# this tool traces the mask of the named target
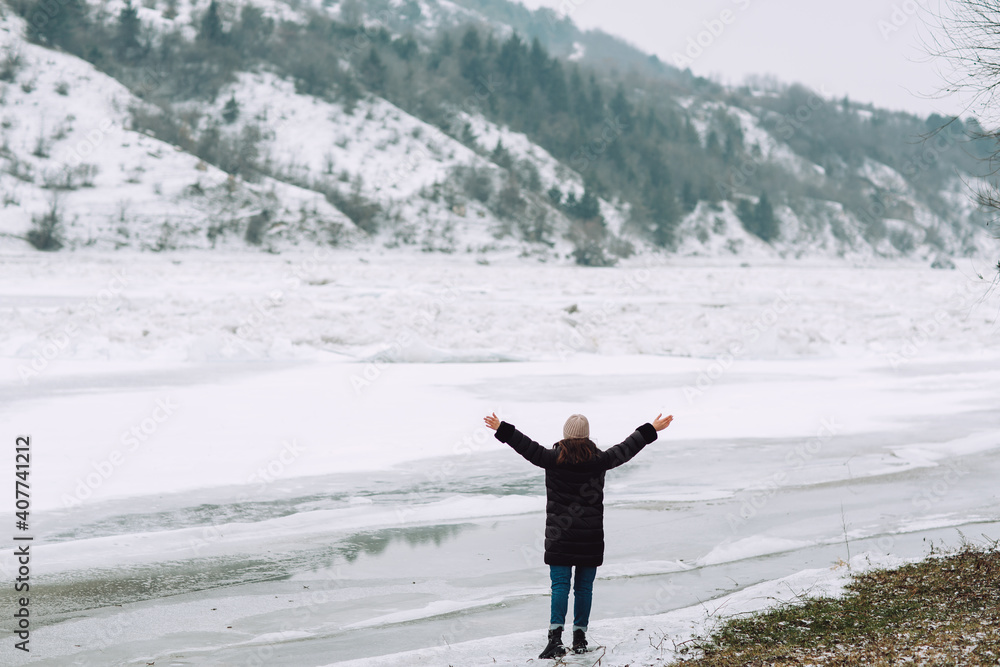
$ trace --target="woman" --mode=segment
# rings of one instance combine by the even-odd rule
[[[496,431],[495,437],[508,445],[534,465],[544,468],[547,494],[544,562],[549,565],[552,591],[548,643],[539,658],[554,658],[564,655],[567,651],[561,640],[568,604],[570,577],[575,566],[573,649],[577,654],[587,651],[586,633],[592,601],[592,590],[597,568],[603,563],[604,547],[603,514],[603,492],[605,472],[630,460],[644,447],[655,440],[658,432],[668,427],[674,417],[660,415],[651,423],[643,424],[620,444],[602,452],[589,438],[589,421],[581,414],[570,415],[564,426],[563,439],[550,448],[544,448],[521,433],[511,424],[500,421],[494,413],[484,418],[487,426]]]

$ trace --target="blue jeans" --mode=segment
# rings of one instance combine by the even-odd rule
[[[596,577],[597,568],[575,566],[576,572],[573,580],[574,598],[574,630],[579,629],[586,631],[588,625],[592,602],[593,583]],[[572,567],[550,565],[551,591],[551,602],[550,629],[563,628],[568,608],[568,602]]]

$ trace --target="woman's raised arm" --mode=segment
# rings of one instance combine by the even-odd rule
[[[510,423],[500,421],[494,413],[484,418],[486,425],[496,431],[495,437],[508,445],[527,460],[538,467],[547,468],[554,465],[557,457],[554,451],[543,447],[520,432]]]
[[[657,439],[657,432],[667,428],[673,420],[673,416],[663,417],[661,412],[651,423],[643,424],[627,438],[622,442],[601,453],[599,459],[602,465],[608,470],[622,465],[638,454],[644,447]]]

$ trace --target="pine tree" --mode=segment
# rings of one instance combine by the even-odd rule
[[[511,173],[505,185],[498,194],[497,201],[495,208],[496,212],[501,218],[514,219],[518,218],[523,213],[525,206],[525,201],[521,198],[519,185]]]
[[[472,128],[470,123],[466,122],[463,126],[462,132],[460,140],[463,144],[471,148],[475,148],[476,146],[477,137]]]
[[[696,208],[699,200],[696,192],[690,181],[683,181],[681,192],[681,201],[682,207],[685,212],[691,212]]]
[[[50,2],[46,0],[38,0],[28,14],[30,18],[27,27],[27,35],[29,39],[51,46],[58,46],[69,52],[80,55],[82,44],[80,36],[87,28],[87,8],[83,0],[66,0],[59,2]]]
[[[592,124],[597,124],[601,122],[604,116],[604,107],[605,107],[603,95],[594,75],[592,73],[589,80],[590,92],[589,106],[587,110],[587,121]]]
[[[679,212],[676,200],[672,191],[666,188],[653,190],[652,195],[647,204],[651,221],[651,230],[653,242],[661,247],[667,247],[673,245],[675,238],[675,231],[679,218]]]
[[[481,50],[481,44],[478,31],[474,27],[470,27],[464,34],[462,40],[460,48],[461,50],[471,54],[479,54]]]
[[[566,200],[566,211],[573,217],[584,220],[600,218],[600,209],[598,200],[589,187],[578,201],[572,192],[569,195]]]
[[[589,102],[584,87],[583,79],[578,66],[573,66],[572,71],[569,77],[569,96],[573,114],[583,123],[587,123],[587,109]]]
[[[450,33],[445,33],[439,45],[438,50],[441,55],[445,57],[450,57],[454,50],[454,44]]]
[[[199,39],[211,45],[220,45],[224,42],[225,36],[220,16],[219,16],[217,0],[212,0],[208,8],[202,18],[198,35]]]
[[[419,50],[417,43],[411,35],[398,38],[392,42],[392,47],[400,58],[405,61],[409,61]]]
[[[477,85],[486,77],[486,67],[482,53],[482,48],[478,32],[475,28],[470,28],[464,33],[461,43],[459,52],[460,64],[460,71],[463,77],[471,83]]]
[[[432,50],[427,61],[429,72],[436,72],[440,66],[441,62],[447,58],[450,58],[454,51],[454,44],[450,33],[446,32],[440,40]]]
[[[744,227],[748,232],[756,234],[755,217],[755,213],[753,205],[746,199],[742,198],[737,202],[736,211],[737,215]]]
[[[137,57],[140,51],[139,35],[141,26],[137,11],[130,0],[127,0],[119,15],[114,42],[114,48],[117,58],[125,60],[131,60]]]
[[[536,36],[532,41],[527,60],[527,66],[536,84],[543,88],[547,87],[550,83],[549,75],[550,71],[548,54]]]
[[[747,231],[757,236],[767,243],[777,238],[779,231],[778,222],[774,215],[773,208],[766,193],[763,191],[756,205],[752,205],[747,199],[741,199],[737,205],[737,214]]]
[[[693,145],[700,145],[700,136],[697,130],[689,118],[685,116],[682,132],[682,139],[687,143]]]
[[[623,86],[619,84],[615,94],[610,103],[610,110],[615,122],[620,124],[626,131],[633,126],[633,111],[631,105],[626,98]]]
[[[547,97],[552,112],[561,112],[568,111],[569,107],[569,94],[564,71],[561,64],[558,60],[553,60],[548,67],[547,74],[547,79],[548,83],[541,87]]]
[[[564,207],[567,212],[574,210],[577,205],[577,201],[576,197],[575,192],[571,191],[566,194],[564,203]]]
[[[533,192],[540,192],[542,185],[541,178],[538,170],[535,164],[531,160],[525,159],[520,162],[520,168],[521,180],[528,191]]]
[[[491,154],[491,160],[497,165],[509,170],[512,165],[512,159],[507,149],[503,146],[502,141],[498,139],[498,141],[494,149]]]
[[[422,15],[422,11],[420,4],[417,0],[406,0],[406,1],[402,8],[402,15],[408,22],[413,23],[418,22]]]
[[[274,20],[266,16],[263,10],[252,5],[244,5],[241,10],[239,22],[230,32],[228,39],[231,45],[238,49],[245,56],[252,56],[265,58],[269,55],[267,42],[274,31]]]
[[[761,196],[754,210],[754,217],[756,229],[756,234],[763,240],[769,242],[778,237],[778,224],[774,214],[773,208],[765,191]]]
[[[522,44],[520,38],[515,31],[511,36],[502,46],[497,61],[499,72],[509,80],[513,80],[519,76],[521,68],[521,52]]]
[[[385,87],[387,75],[387,68],[380,57],[376,48],[372,46],[367,57],[361,65],[361,73],[364,80],[370,89],[377,92],[381,92]]]
[[[238,118],[240,111],[240,104],[235,100],[235,96],[231,95],[230,99],[226,103],[223,109],[222,114],[223,120],[228,124],[232,124]]]
[[[708,154],[712,156],[718,157],[722,155],[723,149],[717,133],[715,130],[711,130],[707,136],[705,149]]]

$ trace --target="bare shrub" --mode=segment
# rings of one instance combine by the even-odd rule
[[[23,66],[23,61],[18,50],[10,49],[3,58],[0,58],[0,81],[7,82],[14,82]]]
[[[249,243],[253,245],[261,245],[266,228],[271,216],[271,211],[265,208],[259,213],[253,216],[249,219],[244,238]]]
[[[53,197],[48,211],[41,215],[32,217],[33,224],[26,237],[29,243],[39,251],[56,251],[63,247],[62,230],[63,224],[62,215],[57,198]]]

